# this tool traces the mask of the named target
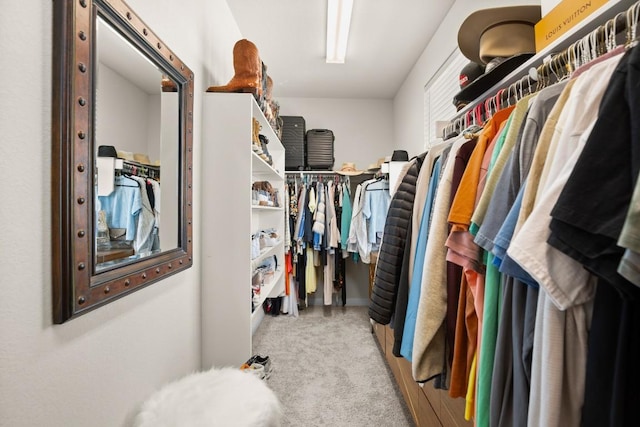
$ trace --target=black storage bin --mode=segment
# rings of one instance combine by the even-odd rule
[[[282,143],[285,149],[285,170],[302,170],[306,167],[305,144],[306,130],[305,119],[300,116],[281,116],[283,122],[282,137]]]
[[[334,165],[334,135],[332,131],[327,129],[311,129],[306,133],[307,143],[307,167],[312,170],[332,170]]]

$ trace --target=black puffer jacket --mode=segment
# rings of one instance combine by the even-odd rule
[[[385,224],[382,242],[380,247],[369,309],[369,317],[380,324],[388,324],[395,309],[397,295],[409,226],[411,222],[417,180],[420,168],[424,157],[418,157],[408,170],[390,203]]]

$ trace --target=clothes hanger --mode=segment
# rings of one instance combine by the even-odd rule
[[[496,112],[501,110],[502,108],[502,94],[504,93],[504,89],[500,89],[496,94],[494,97],[494,104],[496,107]]]
[[[523,83],[522,80],[518,80],[517,82],[516,80],[515,87],[515,88],[517,92],[519,89],[519,94],[515,96],[518,98],[518,101],[522,100],[524,98],[523,87],[522,88]]]
[[[636,3],[635,5],[628,9],[626,14],[627,30],[627,40],[626,47],[629,48],[633,47],[637,44],[638,40],[636,35],[637,33],[637,28],[640,12],[640,3]]]
[[[122,172],[121,176],[126,179],[130,182],[136,185],[117,184],[114,186],[121,187],[140,188],[140,184],[135,180],[131,178],[132,175],[125,172]]]
[[[482,127],[483,123],[484,123],[483,118],[482,108],[483,104],[479,103],[474,109],[474,124],[479,127]]]
[[[491,103],[492,97],[488,98],[484,101],[484,107],[487,120],[488,119],[492,117]]]
[[[616,29],[617,21],[619,14],[612,19],[606,22],[604,28],[604,32],[606,48],[607,52],[613,51],[617,46],[616,33]]]

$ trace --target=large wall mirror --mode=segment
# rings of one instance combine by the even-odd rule
[[[52,166],[53,230],[53,321],[61,323],[192,265],[192,151],[193,73],[124,1],[118,0],[54,0]]]

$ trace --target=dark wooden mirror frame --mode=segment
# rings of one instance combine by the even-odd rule
[[[192,165],[193,73],[154,33],[123,0],[54,0],[53,19],[52,180],[52,229],[53,323],[61,323],[112,301],[127,294],[192,266]],[[179,219],[177,248],[98,272],[95,267],[94,159],[95,147],[93,126],[94,120],[96,21],[98,15],[120,31],[134,46],[153,60],[177,85],[180,96],[179,140],[178,197]]]

